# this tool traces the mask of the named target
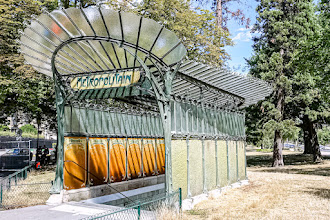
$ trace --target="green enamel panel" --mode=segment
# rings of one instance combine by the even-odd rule
[[[102,112],[100,111],[95,111],[94,109],[95,118],[95,122],[94,120],[95,126],[95,133],[98,134],[102,134],[102,123],[104,123],[102,119]]]
[[[76,133],[74,132],[79,133],[80,131],[80,122],[81,124],[80,117],[80,113],[79,108],[72,108],[72,115],[71,122],[72,120],[71,128],[71,132]]]
[[[182,197],[184,200],[187,196],[187,159],[186,161],[187,155],[187,145],[185,140],[172,140],[171,144],[172,148],[171,150],[172,160],[172,177],[173,189],[176,190],[181,187],[182,191]]]
[[[203,193],[203,173],[202,152],[202,142],[199,140],[189,140],[189,166],[190,176],[189,174],[190,190],[191,196],[195,196]]]
[[[64,125],[63,123],[64,128],[64,132],[70,132],[71,130],[71,107],[67,106],[64,109],[64,119],[63,121]]]
[[[215,147],[215,141],[211,140],[206,140],[204,141],[205,151],[205,163],[206,181],[206,186],[208,191],[216,188],[216,166]]]
[[[229,179],[230,183],[234,183],[237,182],[237,170],[236,153],[236,145],[235,141],[228,141],[228,149],[229,167]]]
[[[102,121],[103,119],[102,124],[102,133],[106,135],[107,134],[109,134],[109,128],[108,124],[109,126],[108,116],[108,112],[103,111],[102,114]]]
[[[218,169],[219,181],[220,187],[223,187],[227,185],[228,184],[227,175],[227,154],[226,145],[226,141],[225,141],[222,140],[217,142],[218,146]]]

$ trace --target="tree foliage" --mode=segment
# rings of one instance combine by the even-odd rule
[[[44,118],[49,118],[45,115],[48,114],[55,115],[54,106],[54,93],[52,87],[51,79],[41,74],[37,73],[28,65],[24,65],[24,60],[23,56],[19,54],[19,44],[16,40],[20,38],[20,32],[18,31],[24,29],[24,21],[29,21],[32,15],[37,15],[41,13],[41,8],[45,7],[51,10],[57,7],[57,1],[46,0],[42,1],[30,0],[0,0],[1,9],[0,24],[0,82],[0,104],[2,107],[0,110],[0,121],[3,121],[14,112],[21,111],[31,114],[35,117]]]
[[[195,0],[203,5],[211,3],[212,7],[211,7],[215,14],[216,18],[217,26],[222,28],[223,29],[228,31],[227,24],[229,20],[235,20],[241,25],[245,25],[246,28],[248,28],[250,23],[250,18],[246,17],[246,16],[243,11],[244,11],[244,2],[241,0]],[[235,2],[237,3],[242,7],[235,9],[233,8],[231,4],[231,3]]]
[[[144,17],[152,19],[158,22],[168,29],[174,32],[183,43],[187,49],[189,59],[198,61],[198,62],[210,64],[214,66],[222,66],[224,62],[230,58],[224,47],[227,46],[233,45],[228,32],[218,27],[216,22],[216,18],[213,12],[199,8],[192,9],[190,0],[146,0],[139,3],[133,3],[136,1],[112,1],[107,4],[116,9],[124,11],[129,11],[135,13]]]
[[[325,127],[323,128],[318,130],[318,134],[316,135],[318,135],[320,144],[325,145],[329,145],[330,143],[330,127]]]
[[[298,70],[295,61],[295,54],[302,48],[301,43],[314,36],[316,29],[316,20],[313,5],[311,0],[303,0],[299,1],[289,0],[261,0],[257,10],[258,13],[257,22],[252,30],[261,34],[254,39],[254,47],[253,45],[254,54],[248,62],[250,66],[250,71],[252,75],[272,83],[274,91],[270,98],[260,104],[260,108],[268,112],[268,120],[272,120],[272,124],[274,128],[274,159],[273,166],[279,166],[284,165],[282,153],[283,143],[283,139],[285,135],[285,130],[281,129],[286,127],[288,122],[292,125],[292,120],[296,121],[293,115],[298,112],[288,106],[295,99],[297,94],[301,94],[301,87],[296,87],[298,77],[305,77],[305,73]]]

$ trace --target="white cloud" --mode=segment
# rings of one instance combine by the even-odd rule
[[[249,29],[246,29],[246,31],[242,31],[237,34],[237,35],[232,38],[233,41],[239,41],[248,42],[252,39],[252,35]]]

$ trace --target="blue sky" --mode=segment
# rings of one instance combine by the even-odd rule
[[[250,58],[252,55],[252,47],[253,43],[252,38],[255,34],[251,33],[251,28],[246,28],[245,26],[237,24],[239,23],[233,19],[230,19],[227,24],[231,36],[230,36],[234,43],[234,46],[228,46],[224,48],[230,56],[232,60],[228,60],[226,64],[234,71],[243,74],[248,74],[248,68],[246,63],[245,58]],[[256,12],[256,8],[258,4],[255,0],[240,0],[231,2],[230,9],[235,12],[238,8],[241,9],[247,18],[250,18],[250,27],[256,22],[256,18],[257,14]],[[194,6],[198,6],[206,9],[211,10],[211,4],[212,0],[204,0],[206,3],[201,5],[193,1],[192,2]]]
[[[255,34],[251,33],[251,28],[247,29],[239,24],[233,20],[228,21],[228,27],[231,34],[232,39],[235,44],[234,46],[226,47],[226,51],[228,52],[232,59],[227,62],[229,67],[235,71],[242,74],[248,74],[248,68],[246,63],[245,58],[250,58],[252,55],[252,47],[253,43],[252,38]],[[238,5],[237,3],[232,4],[232,8],[234,9],[238,7],[242,9],[246,16],[251,19],[250,28],[256,22],[256,18],[257,14],[255,10],[258,4],[255,0],[250,0],[248,1],[242,1],[242,4]]]

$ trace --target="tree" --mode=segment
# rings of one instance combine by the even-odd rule
[[[60,0],[60,7],[67,8],[71,7],[80,8],[85,8],[96,5],[101,0]]]
[[[229,56],[223,47],[233,45],[228,32],[218,27],[216,23],[216,18],[212,12],[198,8],[192,9],[190,0],[147,0],[135,4],[130,1],[114,1],[107,3],[116,9],[133,12],[137,14],[154,20],[160,23],[170,30],[174,32],[183,43],[187,49],[189,58],[202,63],[210,64],[214,66],[222,66],[225,61],[229,59]]]
[[[269,106],[270,118],[276,122],[274,134],[273,151],[273,166],[284,166],[282,151],[283,147],[283,130],[279,128],[285,127],[286,121],[291,119],[290,110],[286,105],[292,97],[292,93],[294,77],[298,74],[293,62],[295,53],[300,47],[300,42],[305,40],[313,35],[313,20],[314,15],[313,6],[311,0],[303,0],[299,1],[289,0],[261,0],[257,10],[258,14],[257,21],[253,29],[254,32],[258,31],[261,35],[255,38],[253,48],[254,54],[248,62],[250,66],[250,73],[255,76],[272,83],[274,92],[268,100],[264,101],[263,105]]]
[[[210,3],[212,4],[212,9],[215,13],[217,26],[223,29],[228,31],[227,24],[227,23],[229,19],[233,19],[239,22],[239,24],[244,25],[248,28],[250,23],[250,18],[247,18],[244,13],[242,9],[238,8],[239,9],[232,9],[231,4],[231,3],[236,2],[242,5],[243,2],[240,0],[195,0],[201,4]]]
[[[304,131],[304,141],[305,149],[304,153],[313,154],[314,161],[321,161],[321,156],[317,132],[317,128],[319,128],[321,124],[329,123],[330,119],[329,90],[329,79],[330,61],[328,49],[330,46],[330,39],[329,2],[325,1],[321,1],[317,9],[317,19],[312,19],[308,22],[314,26],[313,34],[308,38],[300,41],[300,47],[294,55],[295,59],[293,63],[297,68],[298,74],[294,75],[293,88],[293,95],[291,100],[289,100],[289,104],[293,110],[292,113],[295,116],[300,118],[302,122],[300,125]]]
[[[23,56],[19,54],[19,43],[15,41],[21,37],[19,31],[24,28],[23,20],[30,21],[32,14],[41,14],[41,7],[45,7],[51,10],[57,7],[57,1],[47,0],[42,1],[30,0],[5,0],[0,0],[1,9],[0,26],[0,87],[0,105],[2,106],[0,110],[0,121],[4,121],[9,116],[15,112],[22,111],[34,115],[41,115],[40,117],[44,116],[45,109],[49,110],[54,109],[53,106],[54,95],[50,78],[35,72],[32,67],[28,65],[24,65],[24,60]],[[54,111],[52,117],[56,116]]]

